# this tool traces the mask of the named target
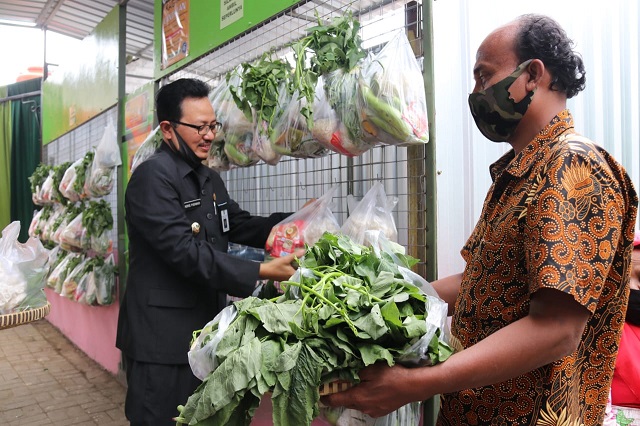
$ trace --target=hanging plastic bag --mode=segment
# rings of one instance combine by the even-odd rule
[[[29,238],[25,244],[18,242],[20,230],[20,221],[13,221],[2,232],[2,237],[0,241],[0,314],[6,314],[36,308],[46,304],[46,297],[43,291],[45,284],[45,276],[48,270],[49,251],[43,247],[40,241],[35,238]]]
[[[230,170],[232,167],[226,154],[224,151],[224,125],[223,116],[220,111],[222,107],[226,95],[225,91],[228,90],[226,81],[222,80],[219,84],[211,93],[210,96],[211,102],[217,117],[217,121],[223,123],[223,128],[216,132],[209,151],[206,165],[211,168],[219,172]]]
[[[60,295],[68,298],[73,299],[76,290],[78,286],[78,284],[86,273],[86,268],[87,264],[90,260],[90,258],[85,258],[79,263],[70,271],[69,271],[64,280],[60,293]]]
[[[100,197],[109,194],[112,190],[115,179],[114,178],[117,166],[122,165],[116,130],[111,121],[105,128],[102,138],[96,149],[95,153],[86,182],[86,188],[89,195],[93,197]]]
[[[89,196],[85,191],[85,187],[86,175],[89,168],[94,157],[94,151],[89,151],[81,158],[75,161],[65,172],[59,186],[59,190],[63,196],[73,202],[76,202]]]
[[[83,217],[83,212],[82,212],[72,220],[69,223],[65,228],[60,235],[60,244],[63,249],[73,251],[80,251],[87,250],[90,246],[90,238],[87,234],[87,229],[82,225]]]
[[[38,198],[43,205],[48,205],[53,204],[54,200],[54,193],[53,189],[54,181],[54,171],[50,170],[48,175],[44,182],[43,182],[41,190]]]
[[[363,198],[350,213],[349,217],[345,221],[340,231],[360,244],[366,244],[365,233],[371,230],[379,230],[383,232],[387,239],[397,243],[397,230],[393,216],[392,211],[398,200],[394,198],[390,199],[386,196],[382,183],[378,181],[367,192]]]
[[[366,66],[360,81],[359,99],[361,103],[360,110],[368,124],[364,128],[368,134],[385,144],[399,145],[422,144],[428,142],[428,122],[424,83],[422,73],[409,42],[404,31],[399,31]]]
[[[147,159],[160,147],[163,142],[162,133],[159,126],[151,131],[137,150],[132,160],[130,168],[131,172],[133,172],[137,166],[143,162]]]
[[[322,196],[285,219],[273,227],[267,239],[265,247],[266,251],[273,257],[281,257],[294,252],[298,248],[304,248],[305,244],[312,245],[319,240],[324,232],[334,232],[339,231],[340,227],[331,209],[333,198],[337,194],[338,187],[334,186]]]
[[[229,160],[230,164],[241,167],[250,166],[259,162],[261,158],[253,151],[253,143],[254,125],[237,106],[229,90],[226,90],[220,97],[218,108],[216,111],[217,118],[223,125],[222,129],[224,133],[224,151]],[[240,87],[240,74],[233,72],[229,74],[227,82],[228,86]]]
[[[201,380],[205,379],[209,373],[217,368],[217,360],[215,355],[218,344],[231,323],[237,315],[237,311],[234,305],[228,305],[223,309],[208,323],[200,331],[194,332],[194,336],[188,354],[188,358],[193,374]]]
[[[397,410],[384,416],[377,418],[373,418],[359,411],[343,407],[334,407],[320,406],[320,417],[333,426],[419,426],[422,413],[421,402],[413,402],[401,407]]]
[[[307,127],[306,119],[301,113],[302,108],[306,102],[306,98],[300,96],[300,92],[296,90],[292,96],[283,96],[279,104],[283,108],[281,116],[274,126],[271,145],[276,152],[293,157],[300,158],[316,158],[324,156],[328,154],[328,150],[315,139]]]
[[[352,139],[348,131],[327,99],[325,88],[325,78],[321,76],[317,80],[313,110],[313,126],[311,130],[313,137],[324,147],[334,152],[351,157],[358,156],[371,149],[375,143]]]
[[[38,210],[35,210],[28,230],[28,236],[36,238],[37,236],[35,232],[38,226],[40,218],[42,214],[42,209]]]
[[[96,303],[103,306],[110,305],[114,302],[116,293],[115,270],[113,253],[106,258],[103,264],[94,268],[93,272],[95,283],[94,283],[96,290]]]

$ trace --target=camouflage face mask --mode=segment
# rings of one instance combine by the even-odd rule
[[[485,90],[470,94],[468,100],[471,112],[477,126],[484,136],[495,142],[502,142],[508,140],[526,112],[535,91],[531,91],[519,102],[515,102],[511,97],[509,89],[516,79],[521,75],[532,60],[532,58],[519,65],[513,73]]]

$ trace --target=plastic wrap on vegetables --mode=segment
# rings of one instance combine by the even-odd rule
[[[113,227],[113,219],[111,211],[111,207],[104,199],[97,202],[92,200],[89,203],[87,208],[83,211],[82,218],[82,225],[86,230],[89,241],[89,246],[84,248],[89,248],[98,254],[105,255],[112,251],[112,240],[110,239],[109,232]]]
[[[132,160],[131,165],[131,172],[133,172],[137,166],[143,162],[151,156],[157,149],[161,144],[163,140],[162,133],[159,126],[152,130],[137,150]]]
[[[115,272],[114,258],[112,253],[106,259],[103,265],[95,267],[93,271],[96,291],[96,303],[103,306],[110,305],[114,302],[116,293]]]
[[[267,239],[265,247],[266,251],[273,257],[279,257],[284,256],[293,252],[298,248],[303,248],[306,244],[311,245],[318,241],[324,232],[334,232],[338,231],[340,227],[331,209],[333,202],[333,198],[336,194],[338,187],[332,187],[329,191],[316,200],[274,226],[271,231]]]
[[[376,144],[369,141],[365,141],[357,139],[353,140],[347,128],[340,119],[336,111],[329,102],[325,90],[325,78],[319,77],[316,87],[315,98],[313,109],[314,122],[313,123],[312,134],[315,139],[326,148],[343,155],[351,157],[360,155],[372,148]],[[350,95],[355,100],[355,94]]]
[[[36,168],[33,173],[29,178],[30,186],[32,194],[32,200],[35,205],[43,205],[43,201],[41,198],[41,192],[42,186],[49,174],[51,167],[42,163],[40,163]]]
[[[85,183],[87,193],[93,197],[100,197],[109,194],[113,187],[116,167],[122,164],[118,143],[116,130],[111,122],[105,128],[102,138],[96,149],[95,155],[91,165],[87,173],[87,178]]]
[[[81,158],[77,160],[69,166],[65,172],[59,186],[60,191],[64,197],[73,202],[75,202],[88,197],[88,195],[85,191],[85,187],[86,175],[94,156],[94,151],[89,151]]]
[[[300,113],[306,102],[305,98],[300,96],[299,92],[295,91],[292,96],[282,96],[280,105],[284,108],[280,118],[275,125],[271,142],[273,149],[282,154],[299,158],[316,158],[324,156],[328,154],[327,149],[315,139],[307,127],[307,119]]]
[[[360,109],[365,123],[363,127],[368,134],[385,144],[402,145],[428,143],[428,123],[424,84],[421,70],[416,60],[406,35],[400,30],[364,68],[360,82],[360,100],[362,104]]]
[[[60,235],[60,245],[64,250],[73,251],[81,251],[89,249],[90,245],[90,237],[82,223],[83,219],[83,212],[82,212],[72,220],[69,223],[65,228]]]
[[[88,261],[89,263],[90,258],[84,258],[81,262],[76,265],[71,271],[69,271],[63,282],[62,289],[61,287],[60,295],[68,298],[73,299],[77,287],[82,278],[86,273],[86,268]]]
[[[43,210],[41,209],[39,210],[35,210],[34,213],[33,217],[30,223],[28,234],[31,237],[37,237],[36,232],[40,219]]]

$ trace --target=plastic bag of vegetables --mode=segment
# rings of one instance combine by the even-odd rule
[[[325,79],[321,75],[318,79],[316,87],[313,109],[313,126],[311,130],[313,137],[324,147],[334,152],[351,157],[360,155],[372,148],[375,144],[369,141],[357,140],[352,140],[348,130],[344,124],[339,118],[337,113],[328,101],[325,90]]]
[[[0,238],[0,314],[6,314],[39,307],[46,304],[46,297],[43,291],[45,284],[45,278],[48,268],[49,253],[36,238],[29,238],[25,244],[18,241],[18,236],[20,232],[20,221],[14,221],[5,227]]]
[[[241,92],[241,76],[237,70],[227,74],[226,78],[226,82],[229,89],[225,91],[221,94],[217,105],[214,109],[218,120],[223,124],[222,130],[224,134],[224,151],[229,160],[230,164],[240,167],[244,167],[253,165],[259,162],[260,158],[253,150],[253,143],[254,125],[252,121],[250,111],[248,118],[245,114],[236,104],[231,93],[231,88]]]
[[[285,93],[280,96],[280,105],[283,109],[279,120],[275,123],[271,143],[274,150],[282,154],[299,158],[316,158],[324,156],[328,154],[328,150],[315,139],[307,127],[307,122],[301,111],[307,100],[296,90],[290,97]]]
[[[265,249],[272,257],[280,257],[292,253],[298,248],[303,248],[306,244],[311,245],[318,241],[324,232],[334,232],[339,231],[340,227],[332,211],[333,198],[338,191],[338,187],[334,186],[318,199],[310,203],[295,213],[274,226],[271,231],[266,242]]]
[[[30,185],[32,196],[32,200],[35,205],[43,205],[43,201],[41,198],[41,192],[42,186],[49,174],[51,167],[41,162],[36,168],[33,173],[29,178]]]
[[[92,272],[96,294],[95,301],[102,306],[110,305],[114,302],[116,293],[116,284],[115,277],[116,269],[113,254],[110,254],[105,260],[103,264],[95,267]]]
[[[90,246],[90,237],[87,233],[87,229],[83,225],[83,212],[80,212],[64,229],[60,235],[60,245],[64,250],[75,251],[80,251],[87,250]]]
[[[94,158],[94,151],[88,151],[84,156],[73,163],[67,168],[59,185],[59,189],[62,195],[70,201],[75,202],[88,197],[88,195],[85,191],[86,174]]]
[[[363,116],[363,122],[368,124],[362,128],[371,136],[385,144],[402,145],[428,143],[428,123],[424,84],[421,70],[404,31],[399,31],[364,68],[359,83],[360,88],[359,92],[361,104],[360,110]]]
[[[100,197],[109,194],[113,187],[115,173],[116,167],[122,164],[118,143],[116,130],[111,122],[105,128],[102,138],[96,149],[95,154],[86,179],[86,189],[88,194],[93,197]]]
[[[163,138],[162,133],[159,126],[158,126],[150,132],[135,153],[131,163],[131,172],[133,172],[137,166],[143,162],[151,156],[163,142]]]
[[[84,258],[81,262],[76,265],[66,276],[63,282],[61,292],[60,290],[60,295],[68,298],[73,300],[74,295],[79,283],[87,272],[86,268],[90,258]]]
[[[368,244],[366,237],[366,232],[378,230],[383,232],[386,238],[397,243],[397,230],[392,211],[397,203],[397,199],[387,197],[381,182],[376,181],[368,191],[363,198],[355,207],[350,206],[350,214],[343,224],[341,232],[350,237],[359,244]]]

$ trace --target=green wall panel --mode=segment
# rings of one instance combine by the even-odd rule
[[[162,6],[163,0],[155,0],[155,23],[154,27],[155,39],[154,55],[155,76],[156,80],[171,73],[240,34],[254,27],[262,22],[300,2],[300,0],[183,0],[189,6],[189,49],[188,56],[162,70]],[[239,12],[232,17],[226,16],[226,22],[221,29],[221,10],[230,11],[238,10],[239,6],[243,17],[239,17]]]
[[[118,95],[119,21],[120,7],[115,7],[82,42],[78,51],[73,53],[73,59],[59,67],[42,85],[42,111],[43,121],[42,125],[43,143],[47,144],[116,104]]]

